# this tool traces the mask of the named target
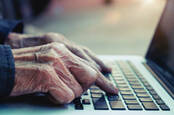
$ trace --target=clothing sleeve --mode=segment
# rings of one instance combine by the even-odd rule
[[[14,85],[15,73],[15,67],[13,55],[11,50],[10,46],[6,45],[0,45],[0,97],[5,97],[9,96],[12,90]],[[14,21],[4,20],[0,19],[0,44],[4,44],[5,40],[10,32],[14,32],[21,33],[23,32],[23,24],[19,21]]]
[[[23,32],[23,23],[20,21],[10,20],[6,20],[0,19],[0,44],[2,44],[6,41],[5,40],[10,32],[14,32],[21,33]]]
[[[0,45],[0,97],[5,97],[10,95],[8,94],[10,94],[14,84],[15,70],[14,60],[11,50],[10,46],[6,45]]]

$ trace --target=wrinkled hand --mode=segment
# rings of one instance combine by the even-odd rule
[[[72,53],[64,44],[54,42],[46,45],[31,47],[27,48],[13,49],[12,51],[14,56],[16,73],[15,76],[15,84],[10,96],[15,96],[32,93],[39,92],[47,93],[54,99],[56,103],[62,104],[71,102],[74,98],[78,97],[94,83],[98,86],[103,90],[109,93],[117,94],[118,92],[117,88],[101,74],[101,72],[94,65]]]
[[[39,35],[34,35],[24,34],[10,33],[6,42],[6,44],[10,45],[11,47],[16,49],[17,48],[22,48],[34,46],[39,46],[41,45],[50,43],[55,42],[64,44],[72,53],[81,58],[86,60],[96,66],[101,72],[106,73],[111,72],[111,68],[104,64],[101,60],[97,58],[95,54],[87,48],[82,46],[79,46],[68,40],[62,35],[57,33],[50,33]]]

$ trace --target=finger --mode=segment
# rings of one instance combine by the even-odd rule
[[[94,69],[89,66],[82,64],[77,66],[75,65],[74,65],[69,68],[71,72],[76,78],[79,83],[79,85],[80,83],[82,87],[85,92],[96,80],[98,76],[98,74]]]
[[[88,77],[90,79],[91,76],[96,77],[94,78],[98,78],[94,81],[94,80],[92,81],[90,81],[94,83],[95,82],[96,85],[100,87],[99,88],[103,90],[107,93],[116,94],[118,94],[118,90],[111,81],[107,80],[103,74],[96,68],[95,67],[84,60],[80,60],[87,66],[85,67],[89,67],[94,71],[95,71],[93,75],[91,74],[87,74],[89,75],[85,77]],[[88,71],[88,73],[92,73],[92,71]],[[88,68],[85,69],[90,70]],[[89,84],[88,87],[86,88],[89,88]],[[91,82],[90,86],[92,84]]]
[[[83,92],[83,90],[79,83],[78,83],[74,77],[69,71],[66,67],[64,63],[59,59],[56,59],[56,61],[53,65],[54,68],[56,72],[59,76],[62,81],[71,89],[72,89],[73,93],[74,91],[75,97],[77,97],[81,96],[81,95]]]
[[[12,50],[13,54],[19,55],[20,54],[31,53],[40,51],[41,47],[44,47],[42,46],[37,46],[35,47],[30,47],[26,48],[14,49]]]
[[[58,104],[62,104],[69,103],[75,98],[75,96],[72,90],[62,81],[54,70],[52,71],[50,71],[49,75],[50,75],[52,79],[49,86],[48,91],[51,96],[55,99]]]
[[[25,34],[14,33],[10,33],[9,35],[8,33],[8,38],[15,39],[23,39],[21,38],[28,36]]]
[[[107,80],[101,73],[99,73],[99,77],[97,79],[95,83],[96,85],[107,93],[116,94],[118,94],[118,90],[111,81]]]
[[[15,49],[12,50],[13,54],[20,55],[18,54],[32,53],[43,51],[45,51],[45,52],[51,49],[52,49],[53,46],[58,45],[60,44],[58,43],[52,43],[48,44],[39,46],[29,47],[25,48]]]
[[[55,41],[59,43],[63,43],[71,52],[79,57],[88,61],[93,64],[100,70],[101,70],[100,66],[97,64],[96,63],[93,59],[90,59],[92,58],[88,56],[82,49],[77,47],[74,43],[66,39],[63,35],[55,33],[49,33],[47,34],[43,37],[48,38],[50,38],[46,41],[48,42],[51,41]],[[58,39],[56,39],[53,38],[57,38]],[[51,39],[55,39],[54,40],[53,40]]]
[[[83,90],[79,83],[78,83],[74,77],[69,71],[66,67],[64,63],[59,57],[62,57],[54,50],[50,50],[46,53],[34,53],[35,55],[33,57],[37,58],[35,59],[38,63],[38,61],[41,62],[46,62],[50,61],[53,62],[51,65],[54,69],[62,81],[71,89],[72,89],[75,95],[75,97],[79,97],[83,92]]]
[[[66,45],[60,45],[55,47],[55,51],[60,55],[60,57],[62,60],[66,65],[66,66],[72,74],[76,79],[81,86],[82,86],[83,90],[84,91],[90,87],[92,83],[93,84],[94,83],[98,76],[98,73],[93,68],[92,69],[90,65],[93,65],[91,64],[85,60],[77,56],[70,51],[64,46]]]
[[[98,58],[97,57],[97,56],[88,49],[87,48],[83,48],[84,52],[96,62],[101,68],[103,73],[110,73],[112,69],[110,69],[112,68],[107,65],[102,62],[104,61],[102,61]]]
[[[95,66],[100,70],[101,70],[100,66],[97,64],[96,63],[93,59],[90,59],[92,58],[88,56],[81,48],[75,47],[71,45],[66,45],[69,50],[74,54],[83,59],[86,60],[91,63]]]
[[[12,43],[9,44],[13,47],[11,48],[20,48],[27,47],[38,46],[46,44],[51,43],[51,41],[49,41],[46,39],[44,39],[44,35],[41,34],[41,35],[24,34],[12,33],[10,33],[8,37],[12,40],[13,40]]]

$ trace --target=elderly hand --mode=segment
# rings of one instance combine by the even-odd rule
[[[15,96],[32,93],[39,92],[47,93],[54,99],[56,103],[62,104],[71,102],[74,98],[78,97],[94,83],[102,89],[108,93],[117,94],[118,92],[117,88],[101,74],[101,72],[91,63],[86,60],[79,57],[73,53],[63,44],[54,42],[54,43],[47,44],[45,45],[25,48],[15,49],[12,50],[15,61],[15,67],[16,71],[15,78],[15,84],[10,96]]]
[[[6,42],[6,44],[10,45],[11,47],[15,49],[18,48],[22,48],[34,46],[39,46],[41,45],[50,43],[55,42],[64,44],[72,53],[81,58],[88,61],[90,63],[91,63],[97,67],[101,72],[106,73],[111,72],[111,68],[109,67],[105,64],[99,59],[96,56],[96,55],[87,48],[82,46],[79,46],[68,40],[62,35],[57,33],[50,33],[39,35],[34,35],[24,34],[10,33]]]

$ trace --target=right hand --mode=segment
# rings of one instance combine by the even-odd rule
[[[108,93],[117,94],[119,90],[109,81],[108,81],[96,67],[87,61],[75,55],[64,46],[66,45],[59,43],[52,43],[40,46],[32,47],[17,49],[12,50],[15,61],[15,67],[16,71],[15,78],[15,84],[10,96],[16,96],[38,92],[48,93],[54,99],[56,103],[61,104],[69,103],[70,102],[77,97],[81,96],[83,92],[87,90],[94,83],[102,89]]]

